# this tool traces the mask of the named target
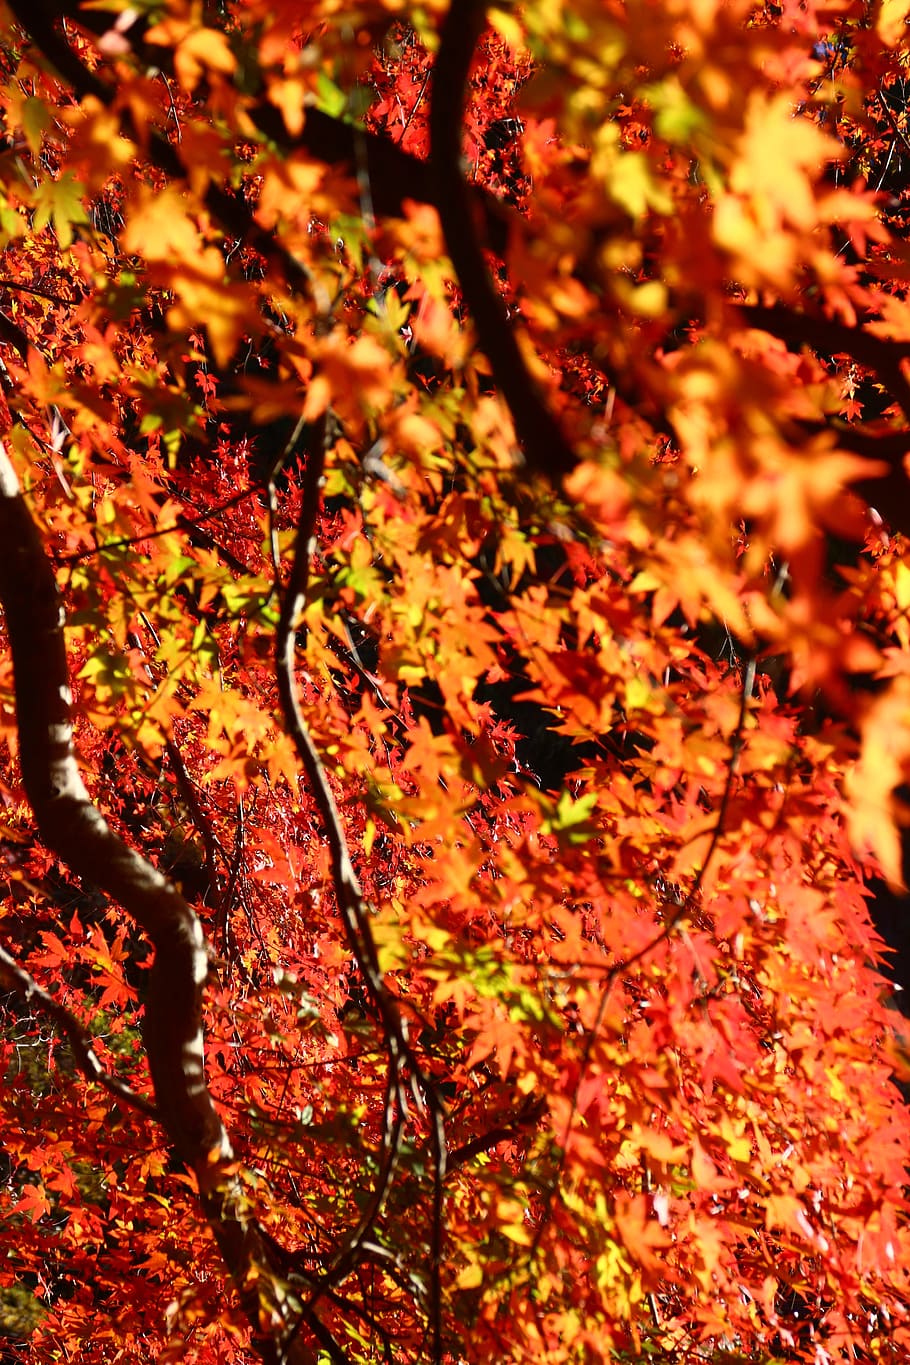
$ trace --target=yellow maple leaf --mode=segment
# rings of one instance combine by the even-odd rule
[[[900,833],[897,820],[898,809],[894,792],[910,775],[910,676],[902,675],[895,678],[884,692],[872,703],[863,721],[860,757],[847,777],[846,788],[850,803],[848,823],[851,838],[858,849],[874,853],[891,886],[904,889]]]
[[[113,172],[122,170],[135,160],[136,146],[120,133],[120,115],[103,105],[95,96],[87,95],[80,104],[60,112],[59,119],[72,129],[69,150],[71,164],[78,167],[81,181],[87,191],[98,191],[108,182]]]
[[[840,156],[840,149],[814,124],[795,114],[789,97],[782,94],[767,99],[756,93],[750,97],[737,157],[731,171],[730,182],[733,191],[750,198],[758,211],[759,221],[765,220],[770,228],[783,220],[805,229],[812,229],[817,217],[812,175],[827,161]]]
[[[302,131],[304,122],[304,102],[313,82],[304,79],[303,74],[293,74],[272,79],[268,88],[268,100],[280,110],[289,134],[293,137],[298,137]]]
[[[257,221],[267,228],[272,229],[279,221],[290,222],[299,217],[305,223],[312,212],[317,212],[325,201],[316,197],[325,177],[325,168],[308,158],[305,153],[295,153],[284,159],[274,158],[262,164],[261,171],[261,187],[256,212]]]
[[[230,289],[226,288],[226,272],[223,259],[216,247],[207,247],[194,261],[186,263],[179,272],[174,272],[171,283],[178,300],[168,313],[168,324],[176,330],[188,331],[199,322],[204,323],[214,359],[219,366],[226,366],[242,338],[257,328],[255,290],[232,281]]]
[[[886,46],[894,47],[905,37],[907,20],[910,13],[910,0],[882,0],[876,24],[876,29],[879,37]]]
[[[220,31],[196,25],[191,19],[173,14],[150,28],[145,36],[146,42],[172,47],[175,72],[180,85],[191,93],[202,79],[232,75],[236,67],[236,60],[230,48],[227,36]]]
[[[173,292],[175,302],[168,312],[168,322],[173,329],[185,331],[202,323],[206,327],[214,358],[219,365],[226,365],[242,337],[256,330],[259,324],[258,303],[255,289],[248,283],[232,281],[230,289],[226,288],[227,273],[223,258],[216,247],[205,245],[201,230],[191,217],[189,201],[175,188],[169,187],[157,194],[147,188],[137,197],[130,211],[122,237],[127,252],[145,257],[152,282]]]
[[[123,246],[127,253],[139,255],[151,261],[165,261],[175,258],[190,258],[199,251],[199,232],[189,215],[188,201],[176,187],[170,186],[156,193],[147,187],[142,187],[130,206],[122,237]]]

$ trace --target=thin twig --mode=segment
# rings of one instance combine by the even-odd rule
[[[724,786],[705,857],[686,896],[665,922],[661,931],[640,949],[611,967],[602,988],[595,1018],[588,1032],[560,1146],[560,1153],[555,1173],[549,1187],[545,1206],[530,1249],[529,1258],[533,1260],[551,1216],[553,1200],[565,1162],[569,1140],[577,1113],[579,1095],[601,1027],[610,993],[617,979],[639,963],[670,937],[674,931],[690,913],[699,897],[709,867],[715,856],[726,827],[726,820],[743,744],[744,728],[755,679],[756,661],[754,655],[748,659],[744,669],[739,710],[730,742],[730,760],[727,766]]]
[[[164,526],[131,536],[97,544],[92,548],[56,558],[55,563],[67,566],[77,564],[102,554],[140,544],[179,531],[191,532],[259,492],[258,486],[254,485],[237,493],[198,517],[190,518],[180,515],[175,521]]]
[[[393,1180],[401,1146],[403,1115],[397,1101],[394,1072],[390,1069],[387,1079],[385,1095],[381,1167],[371,1197],[358,1224],[335,1253],[320,1280],[320,1290],[339,1283],[352,1268],[362,1247],[369,1239],[380,1215]]]
[[[431,1148],[433,1156],[433,1196],[430,1246],[431,1252],[429,1310],[433,1365],[442,1365],[443,1355],[442,1328],[442,1291],[441,1280],[444,1233],[444,1187],[447,1169],[447,1158],[444,1117],[441,1105],[434,1089],[427,1096],[429,1112]]]
[[[406,1096],[403,1086],[405,1068],[410,1074],[410,1089],[419,1106],[429,1111],[434,1167],[434,1186],[431,1249],[430,1325],[434,1343],[434,1360],[441,1360],[441,1287],[442,1187],[445,1171],[444,1110],[431,1079],[424,1073],[410,1045],[406,1024],[384,979],[361,885],[352,861],[340,814],[319,754],[311,736],[299,702],[295,679],[297,628],[305,609],[310,565],[316,546],[315,532],[325,460],[325,439],[311,442],[305,465],[301,503],[289,580],[284,592],[276,638],[276,678],[285,726],[297,751],[323,825],[330,854],[333,888],[347,939],[383,1028],[388,1051],[391,1082],[399,1112],[406,1110]],[[340,1253],[340,1260],[347,1260],[347,1248]],[[351,1236],[358,1239],[359,1227]]]
[[[74,306],[80,301],[75,299],[68,299],[33,286],[20,283],[4,278],[0,278],[0,289],[19,292],[34,296],[59,305],[68,306]]]
[[[77,1065],[87,1080],[96,1082],[122,1103],[146,1115],[158,1119],[158,1111],[153,1101],[135,1091],[125,1082],[105,1069],[96,1054],[91,1036],[75,1016],[39,985],[25,968],[19,964],[4,946],[0,944],[0,980],[5,988],[13,992],[28,1003],[35,1002],[66,1037],[72,1049]]]
[[[520,1108],[511,1122],[480,1134],[464,1143],[449,1154],[447,1160],[447,1171],[455,1171],[478,1155],[489,1151],[502,1142],[514,1141],[531,1126],[537,1123],[544,1113],[546,1106],[544,1099],[527,1100]]]
[[[896,118],[885,97],[883,89],[880,85],[876,93],[876,99],[880,106],[882,108],[891,127],[896,136],[904,146],[906,150],[910,151],[910,140],[908,140],[907,134],[902,130],[896,120]]]

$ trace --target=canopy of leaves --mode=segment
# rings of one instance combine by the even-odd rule
[[[145,0],[141,3],[0,2],[0,932],[0,1333],[9,1362],[277,1362],[905,1361],[910,1353],[909,1114],[897,1082],[909,1075],[863,878],[900,884],[910,762],[910,217],[907,0],[582,0],[509,5],[278,0]]]

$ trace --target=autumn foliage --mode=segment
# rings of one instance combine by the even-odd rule
[[[909,1112],[898,1085],[910,1075],[863,879],[901,884],[910,768],[910,145],[908,0],[604,0],[340,5],[327,0],[146,0],[142,3],[0,2],[0,940],[0,1353],[4,1362],[278,1362],[904,1361],[910,1358]]]

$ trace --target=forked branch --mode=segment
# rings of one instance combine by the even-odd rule
[[[314,440],[309,445],[289,583],[284,591],[276,640],[276,678],[285,727],[292,739],[321,818],[331,858],[333,888],[350,947],[363,976],[366,988],[382,1023],[389,1059],[390,1083],[385,1105],[386,1117],[383,1161],[368,1213],[337,1253],[330,1271],[330,1279],[340,1266],[347,1268],[370,1233],[390,1187],[398,1150],[399,1119],[406,1105],[405,1071],[417,1104],[427,1109],[434,1178],[430,1279],[430,1322],[433,1362],[442,1360],[441,1307],[442,1194],[446,1168],[446,1150],[443,1107],[431,1079],[424,1073],[409,1041],[406,1023],[382,973],[367,906],[359,878],[353,864],[341,817],[319,754],[311,736],[298,697],[295,676],[297,630],[305,609],[310,563],[316,546],[315,535],[325,459],[324,441]]]
[[[231,1140],[215,1108],[205,1080],[202,1000],[208,970],[207,945],[200,921],[174,885],[112,830],[89,796],[78,767],[73,744],[72,699],[64,637],[65,615],[52,569],[5,447],[0,444],[0,595],[13,662],[19,748],[24,786],[44,842],[76,873],[118,902],[150,938],[156,953],[148,984],[143,1034],[160,1119],[179,1156],[195,1174],[204,1209],[252,1327],[256,1349],[266,1362],[312,1365],[316,1352],[299,1337],[285,1350],[290,1325],[282,1302],[270,1303],[268,1286],[282,1278],[275,1251],[248,1213],[234,1169]],[[324,1338],[326,1329],[313,1317],[312,1335]],[[285,1324],[266,1333],[260,1325],[264,1319]]]

